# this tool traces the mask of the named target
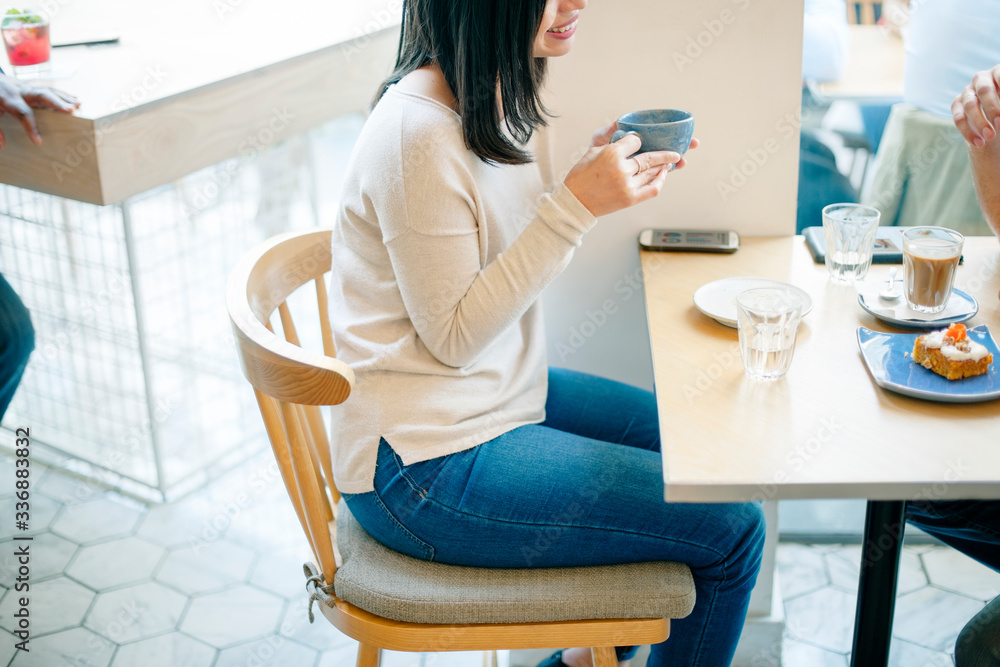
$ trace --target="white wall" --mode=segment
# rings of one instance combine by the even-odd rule
[[[696,115],[695,135],[703,146],[690,154],[689,167],[670,176],[659,198],[604,218],[588,235],[570,266],[546,292],[550,364],[594,373],[651,388],[652,374],[636,242],[639,231],[646,227],[732,228],[744,235],[794,234],[798,159],[798,118],[801,92],[802,0],[591,0],[582,14],[572,53],[550,61],[548,106],[561,116],[554,121],[557,164],[567,171],[589,142],[593,132],[627,111],[659,107],[686,108]]]

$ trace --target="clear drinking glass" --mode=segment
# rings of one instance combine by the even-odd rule
[[[740,352],[746,374],[753,379],[767,381],[775,380],[783,376],[788,370],[793,356],[797,330],[801,316],[803,301],[799,295],[785,288],[763,287],[744,291],[737,295],[737,321]]]
[[[12,69],[12,74],[20,78],[28,78],[42,74],[49,69],[50,52],[49,21],[44,15],[32,9],[14,9],[9,10],[0,20],[0,31]]]
[[[831,279],[835,282],[845,284],[864,279],[870,267],[874,246],[876,232],[879,224],[880,212],[875,208],[854,203],[842,203],[827,205],[821,213],[826,242],[825,262]]]
[[[964,244],[964,236],[956,231],[940,227],[914,227],[903,232],[904,291],[909,308],[921,313],[937,313],[944,310],[951,295]]]

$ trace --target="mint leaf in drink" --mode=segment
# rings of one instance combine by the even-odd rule
[[[3,20],[4,25],[14,22],[18,22],[22,24],[36,24],[45,22],[40,15],[33,13],[29,13],[27,9],[19,10],[15,8],[11,8],[7,12]]]

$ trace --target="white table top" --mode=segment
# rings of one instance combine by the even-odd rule
[[[720,255],[641,252],[657,401],[660,415],[666,500],[673,501],[741,501],[756,499],[857,497],[873,499],[1000,497],[1000,400],[971,404],[925,402],[876,387],[865,366],[856,341],[857,326],[888,332],[900,332],[861,310],[854,287],[830,284],[825,267],[814,263],[801,237],[744,238],[741,250],[732,255]],[[759,276],[792,282],[809,293],[815,306],[801,324],[791,369],[785,378],[772,383],[757,383],[744,376],[735,332],[697,311],[691,299],[698,286],[730,276]],[[968,238],[956,285],[979,299],[980,311],[967,325],[988,324],[996,338],[1000,332],[1000,242],[991,238]],[[887,278],[887,265],[873,265],[868,278]]]
[[[398,25],[400,0],[355,0],[351,2],[331,2],[323,0],[300,0],[273,4],[250,0],[170,0],[60,0],[51,22],[52,40],[108,31],[121,35],[117,45],[66,47],[52,49],[54,69],[73,72],[71,77],[54,80],[50,84],[76,94],[83,102],[76,115],[81,118],[109,118],[127,108],[135,108],[247,73],[360,36]]]
[[[119,44],[93,47],[82,46],[53,49],[53,73],[71,72],[71,76],[45,82],[75,94],[83,103],[73,117],[46,111],[37,113],[44,146],[33,148],[11,117],[0,118],[0,127],[8,139],[0,161],[0,181],[98,204],[112,203],[246,151],[247,141],[268,126],[281,128],[277,141],[339,115],[365,109],[379,80],[387,74],[394,60],[401,6],[400,0],[357,0],[353,2],[302,0],[277,5],[249,0],[174,0],[60,0],[51,21],[54,42],[85,34],[119,33]]]

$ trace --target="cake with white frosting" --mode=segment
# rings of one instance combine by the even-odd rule
[[[981,344],[970,339],[966,333],[966,327],[962,324],[956,323],[943,330],[935,331],[917,337],[914,344],[913,361],[949,380],[954,380],[986,374],[993,359],[992,354]]]

